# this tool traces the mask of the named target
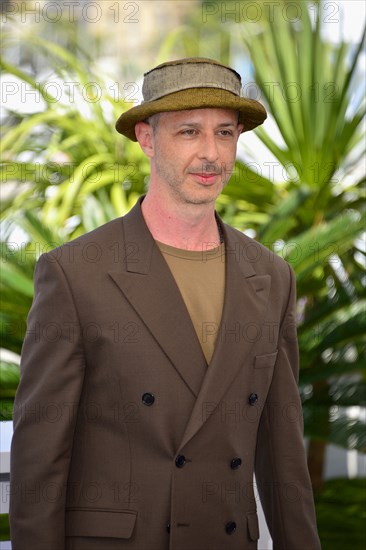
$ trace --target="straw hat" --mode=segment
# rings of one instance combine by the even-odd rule
[[[180,60],[164,63],[145,73],[142,90],[144,100],[141,104],[130,109],[120,116],[116,124],[117,131],[132,140],[137,141],[135,133],[135,123],[145,120],[156,113],[205,108],[215,108],[232,109],[239,112],[239,122],[244,124],[244,131],[251,130],[263,123],[267,116],[265,108],[258,101],[241,96],[241,77],[236,71],[214,60],[203,58],[185,58]]]

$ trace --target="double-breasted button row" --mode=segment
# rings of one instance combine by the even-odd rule
[[[142,403],[147,406],[150,406],[154,404],[155,398],[153,394],[151,393],[144,393],[142,396]]]
[[[142,400],[143,404],[147,406],[151,406],[154,402],[155,400],[155,396],[151,393],[147,392],[142,395]],[[250,405],[254,405],[257,403],[258,399],[258,395],[255,393],[251,393],[248,399],[248,401]]]
[[[175,463],[176,467],[180,468],[184,467],[187,461],[184,455],[178,455],[175,460]],[[239,468],[242,464],[242,459],[238,457],[236,457],[231,460],[230,465],[231,469],[235,470]]]
[[[237,529],[237,525],[235,521],[230,521],[225,524],[225,532],[229,535],[233,535]],[[178,455],[175,459],[175,464],[177,468],[182,468],[186,465],[187,461],[184,455]],[[231,460],[230,465],[231,469],[235,470],[239,468],[242,464],[242,459],[239,457],[235,457]],[[170,522],[167,526],[167,532],[170,533]],[[250,397],[254,396],[257,401],[257,395],[252,393]]]

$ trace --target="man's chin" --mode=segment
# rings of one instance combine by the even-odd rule
[[[215,192],[217,193],[198,193],[194,195],[186,196],[184,201],[188,204],[197,205],[203,205],[207,204],[208,205],[214,203],[219,195],[219,193]]]

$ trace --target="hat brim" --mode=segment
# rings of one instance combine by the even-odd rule
[[[154,101],[143,103],[128,110],[120,116],[116,123],[116,130],[133,141],[137,141],[135,133],[135,126],[137,122],[144,121],[153,115],[158,113],[196,109],[209,108],[214,108],[231,109],[239,112],[239,122],[244,125],[243,132],[251,130],[263,123],[267,116],[266,111],[262,104],[255,100],[238,96],[226,90],[214,88],[192,88],[172,93]]]

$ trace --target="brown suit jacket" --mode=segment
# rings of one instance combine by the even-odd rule
[[[129,214],[39,258],[35,275],[35,295],[22,354],[21,380],[15,404],[11,470],[11,531],[14,550],[247,550],[256,549],[259,535],[253,479],[254,471],[275,549],[288,550],[319,549],[311,490],[303,447],[301,406],[297,389],[298,357],[294,312],[295,302],[295,279],[288,265],[262,246],[227,225],[222,225],[226,246],[226,286],[224,307],[220,329],[209,323],[203,327],[209,338],[216,331],[216,348],[208,367],[178,288],[143,219],[139,202]]]

